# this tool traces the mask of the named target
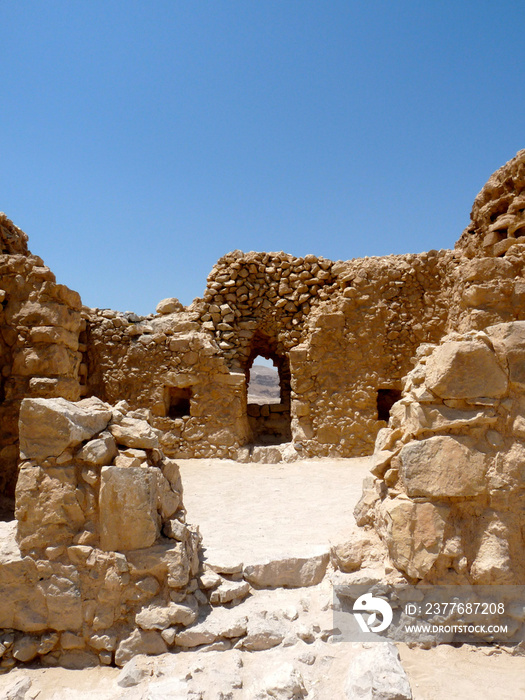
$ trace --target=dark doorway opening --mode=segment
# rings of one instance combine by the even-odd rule
[[[192,390],[189,388],[167,387],[167,413],[168,417],[173,419],[182,418],[190,415],[191,402],[192,396]]]
[[[377,389],[377,408],[378,420],[388,422],[390,415],[390,410],[395,402],[401,399],[402,394],[400,390],[391,388]]]

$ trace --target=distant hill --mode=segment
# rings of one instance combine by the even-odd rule
[[[248,403],[256,403],[260,404],[271,403],[280,403],[280,395],[279,376],[276,368],[254,364],[250,371],[250,381],[248,389]]]

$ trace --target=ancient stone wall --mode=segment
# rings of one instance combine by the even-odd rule
[[[418,350],[418,362],[406,378],[402,400],[394,405],[389,425],[379,433],[373,459],[372,474],[356,512],[356,520],[360,526],[373,525],[386,545],[392,564],[411,579],[444,584],[523,584],[525,577],[523,514],[525,510],[525,372],[525,321],[492,326],[480,331],[447,335],[438,346],[424,344]]]
[[[172,446],[163,445],[172,455],[238,455],[238,447],[252,443],[294,442],[298,456],[347,455],[370,454],[380,422],[377,403],[381,392],[396,391],[419,342],[438,339],[444,334],[448,317],[450,272],[457,262],[453,253],[446,251],[335,263],[312,255],[303,259],[284,254],[233,252],[220,260],[210,275],[203,299],[196,300],[187,313],[180,310],[136,322],[110,311],[87,314],[88,391],[112,402],[123,397],[134,406],[149,407],[157,418],[154,424],[172,434]],[[247,407],[246,392],[251,364],[258,354],[275,361],[281,380],[281,403],[274,407]],[[175,382],[182,388],[191,387],[190,413],[183,421],[169,417],[163,392]]]
[[[81,304],[79,295],[63,285],[57,284],[54,275],[37,256],[31,255],[27,249],[27,236],[2,214],[0,218],[0,459],[0,492],[13,496],[18,455],[18,414],[21,400],[28,396],[62,396],[76,401],[80,394],[78,375],[80,363],[79,334],[82,324],[80,313]]]
[[[465,229],[455,247],[468,257],[503,257],[514,245],[525,242],[525,150],[520,150],[517,155],[494,173],[475,199],[471,214],[471,224]]]
[[[222,457],[235,457],[240,446],[248,441],[246,383],[244,374],[230,371],[213,337],[195,319],[195,314],[177,311],[150,318],[131,317],[111,311],[90,312],[84,313],[87,323],[87,343],[88,391],[112,403],[124,398],[132,407],[149,409],[151,422],[163,432],[160,443],[167,454],[182,457],[201,457],[215,455]]]

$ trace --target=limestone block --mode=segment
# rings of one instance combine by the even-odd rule
[[[127,552],[126,555],[132,571],[134,574],[155,576],[159,580],[167,579],[168,585],[174,588],[181,588],[188,583],[190,572],[190,563],[184,544],[172,541],[168,543],[156,545],[148,548]]]
[[[72,581],[64,577],[52,575],[49,579],[42,581],[38,584],[38,589],[42,591],[45,597],[48,621],[48,626],[52,629],[60,631],[76,631],[81,629],[83,620],[82,617],[82,604],[81,593],[78,585]]]
[[[244,577],[250,584],[265,588],[281,587],[292,588],[317,585],[323,579],[329,560],[329,552],[324,552],[310,557],[288,557],[269,560],[265,562],[249,565],[244,568]]]
[[[150,449],[159,448],[158,437],[148,423],[144,420],[127,417],[124,417],[120,422],[110,425],[109,429],[118,444],[133,448]]]
[[[157,487],[157,495],[158,499],[157,504],[157,508],[161,514],[163,521],[172,517],[181,505],[181,498],[179,493],[172,490],[169,482],[165,477],[160,469],[156,469]]]
[[[252,462],[268,464],[276,464],[282,461],[282,455],[279,447],[271,446],[255,446],[252,451],[251,458]]]
[[[468,341],[449,341],[438,347],[428,359],[427,364],[426,384],[432,392],[443,399],[487,397],[501,397],[507,392],[507,376],[497,361],[495,355],[484,342],[475,340]]]
[[[257,678],[247,689],[247,696],[251,698],[275,698],[299,700],[309,697],[301,673],[295,668],[293,664],[288,662],[278,666],[261,678]]]
[[[49,376],[70,374],[72,369],[72,358],[65,347],[57,345],[44,346],[25,348],[18,350],[15,354],[13,364],[13,374],[24,376],[38,375]]]
[[[147,660],[142,657],[134,657],[125,664],[117,679],[117,685],[124,688],[136,686],[144,679],[152,675],[152,670]]]
[[[229,603],[233,601],[240,601],[248,595],[250,591],[250,584],[244,581],[231,581],[223,580],[220,584],[210,595],[210,603],[214,605]]]
[[[102,468],[99,500],[100,522],[100,538],[101,548],[106,551],[126,551],[150,547],[158,537],[159,531],[157,508],[157,477],[155,468],[107,466]]]
[[[78,335],[62,328],[50,326],[38,326],[31,329],[30,336],[32,342],[35,343],[61,344],[76,352],[79,344]]]
[[[153,631],[144,631],[136,628],[128,637],[120,641],[115,654],[115,662],[117,666],[121,667],[133,657],[140,654],[151,655],[159,655],[167,652],[168,649],[159,632]]]
[[[23,399],[21,406],[19,422],[20,448],[22,455],[29,459],[40,460],[50,457],[57,457],[68,447],[77,445],[105,429],[111,417],[111,412],[106,404],[98,400],[81,401],[77,403],[70,402],[62,398],[48,399],[36,399]]]
[[[167,520],[163,525],[163,533],[165,536],[180,542],[187,542],[191,535],[190,531],[187,526],[179,520],[173,518]]]
[[[174,625],[179,625],[187,626],[192,624],[196,621],[198,614],[197,606],[171,602],[167,605],[161,605],[151,604],[147,607],[141,610],[135,617],[135,621],[138,626],[145,630],[163,630]]]
[[[286,632],[285,628],[275,620],[260,618],[253,618],[248,621],[247,632],[240,645],[242,649],[249,651],[260,651],[272,648],[280,644],[284,639]]]
[[[16,543],[14,523],[0,523],[0,628],[18,629],[27,632],[38,632],[47,629],[47,618],[45,601],[42,595],[36,588],[39,576],[34,561],[28,557],[23,557]]]
[[[93,466],[105,466],[110,465],[117,453],[117,449],[115,441],[112,435],[108,432],[104,432],[97,438],[89,441],[77,452],[76,457],[84,461]]]
[[[59,303],[49,303],[43,304],[39,301],[27,301],[12,315],[8,316],[8,321],[14,325],[24,325],[29,327],[40,326],[58,326],[77,334],[81,324],[80,314]]]
[[[373,557],[373,554],[380,544],[376,533],[371,530],[366,530],[362,528],[354,527],[348,534],[347,540],[331,547],[331,559],[334,566],[341,571],[349,573],[360,569],[365,559]]]
[[[478,550],[470,571],[473,581],[480,585],[500,585],[511,584],[515,581],[509,549],[509,533],[493,511],[488,511],[482,515],[483,530]]]
[[[510,381],[518,386],[521,390],[525,389],[525,321],[516,321],[511,323],[497,324],[486,329],[487,335],[491,338],[497,355],[501,358],[502,362],[506,362],[508,367]]]
[[[184,307],[177,298],[167,298],[162,300],[157,304],[156,311],[159,314],[169,314],[182,311],[184,310]]]
[[[445,525],[449,510],[446,506],[436,506],[430,503],[415,503],[405,498],[397,497],[393,499],[387,499],[382,503],[380,511],[379,524],[380,533],[388,548],[390,556],[397,567],[415,578],[423,578],[431,568],[442,550]]]
[[[29,381],[29,387],[32,396],[36,398],[54,398],[61,397],[70,401],[78,401],[80,397],[80,385],[77,379],[70,377],[31,377]]]
[[[487,490],[485,475],[487,468],[487,455],[466,446],[465,439],[448,436],[436,436],[420,441],[414,441],[404,446],[400,452],[401,474],[409,496],[425,496],[437,499],[455,497],[472,497],[480,494]]]
[[[451,429],[471,428],[494,425],[497,421],[497,417],[494,411],[490,409],[464,410],[460,409],[456,409],[446,406],[421,406],[424,416],[424,424],[417,429],[409,431],[415,436],[424,431],[443,431]]]
[[[15,514],[18,524],[18,540],[22,549],[42,548],[64,543],[69,543],[84,523],[85,518],[77,498],[77,481],[74,467],[61,467],[45,470],[40,467],[21,466],[15,494],[16,498],[16,507]]]
[[[412,700],[412,693],[407,675],[401,664],[398,651],[390,641],[385,643],[376,643],[362,644],[360,652],[353,657],[349,665],[344,691],[346,700]]]
[[[205,644],[209,644],[213,643],[221,638],[233,638],[240,637],[246,634],[248,622],[247,618],[241,613],[235,610],[235,608],[230,609],[220,607],[213,608],[211,612],[206,615],[205,619],[199,621],[181,632],[175,636],[175,643],[184,648],[193,648]]]
[[[38,653],[38,639],[35,637],[24,636],[14,642],[12,649],[13,657],[19,661],[26,663],[30,661],[36,657]]]

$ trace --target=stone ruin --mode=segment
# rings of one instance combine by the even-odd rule
[[[0,221],[0,492],[7,510],[15,497],[15,521],[5,523],[0,573],[0,668],[39,658],[47,664],[123,664],[138,653],[154,654],[228,641],[246,649],[269,648],[240,621],[223,624],[219,633],[203,627],[198,611],[207,606],[227,606],[248,595],[251,587],[315,585],[331,567],[346,577],[369,570],[386,580],[441,583],[525,584],[525,150],[521,152],[493,175],[474,202],[471,220],[454,249],[335,262],[321,257],[235,251],[221,258],[210,273],[204,295],[185,308],[174,298],[161,301],[151,316],[84,307],[77,293],[56,282],[54,274],[27,247],[27,236],[3,215]],[[212,571],[203,567],[198,523],[187,525],[177,458],[219,457],[241,461],[286,462],[313,457],[372,456],[372,467],[356,511],[356,530],[310,573],[299,565],[280,582],[256,572]],[[261,406],[247,402],[247,385],[255,356],[272,359],[279,373],[280,403]]]

